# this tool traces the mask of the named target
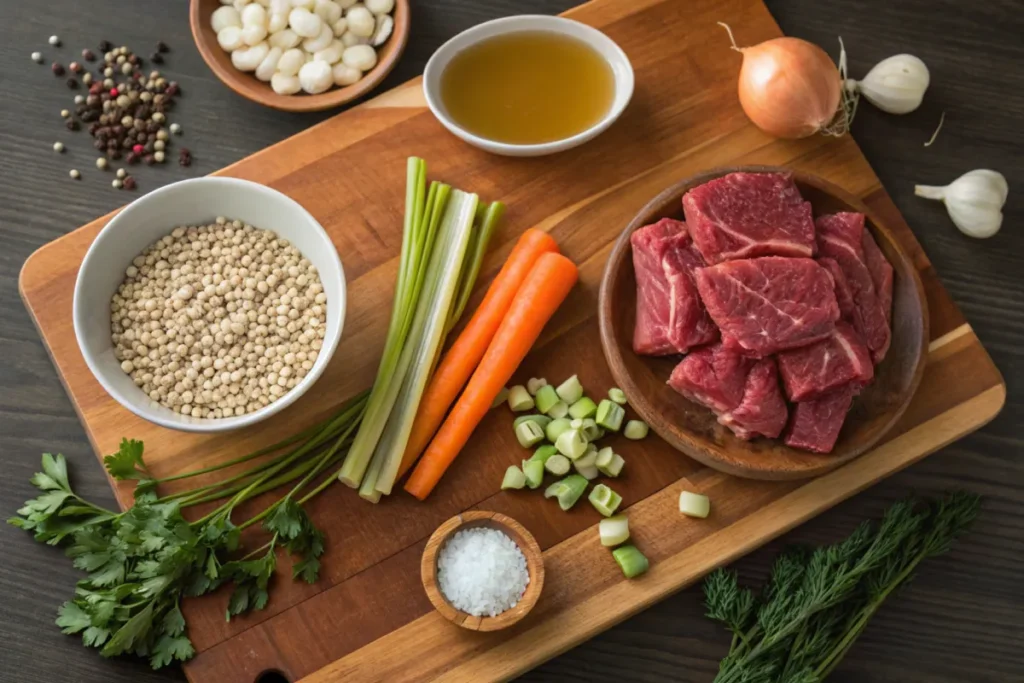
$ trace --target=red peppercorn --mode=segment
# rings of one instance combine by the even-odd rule
[[[127,176],[123,181],[123,188],[128,190],[132,190],[136,188],[136,183],[135,179],[131,176]]]
[[[137,155],[141,155],[143,153],[144,149],[143,145],[139,144],[135,144],[132,149],[133,153]]]
[[[77,62],[72,61],[69,65],[69,69],[75,73],[80,73],[84,70],[82,66]]]
[[[62,76],[66,73],[64,67],[60,64],[56,62],[52,64],[51,69],[52,73],[57,76]]]
[[[99,95],[102,91],[102,84],[98,83],[94,83],[90,86],[89,91],[90,95]]]
[[[109,92],[111,97],[116,97],[120,94],[118,88],[114,87],[112,88],[111,88]]]
[[[92,51],[88,49],[84,49],[82,52],[83,59],[90,62],[95,60],[95,55]]]

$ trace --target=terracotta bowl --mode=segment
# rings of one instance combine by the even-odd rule
[[[484,511],[468,511],[449,519],[436,530],[429,539],[421,559],[421,578],[428,597],[434,606],[446,619],[466,629],[477,631],[494,631],[506,628],[520,621],[535,606],[543,587],[545,574],[541,549],[534,538],[521,524],[509,517],[499,513]],[[457,531],[478,527],[493,528],[502,531],[516,543],[525,557],[529,576],[529,582],[523,596],[516,606],[493,617],[477,617],[457,609],[448,600],[440,590],[437,577],[437,565],[439,553],[446,543]]]
[[[317,95],[302,94],[280,95],[274,92],[269,83],[260,82],[252,73],[241,72],[232,65],[230,54],[220,47],[210,23],[211,14],[222,4],[217,0],[191,0],[190,13],[190,24],[194,40],[203,59],[219,79],[236,93],[257,103],[283,111],[300,112],[318,111],[340,106],[364,95],[376,87],[394,67],[404,50],[407,43],[410,26],[410,12],[408,0],[397,0],[393,11],[394,27],[392,34],[385,44],[379,48],[377,65],[356,84],[342,88],[336,87]]]
[[[804,198],[811,202],[815,216],[840,211],[857,211],[867,215],[867,226],[895,271],[891,347],[882,363],[876,368],[874,381],[854,402],[832,454],[822,455],[791,448],[779,440],[760,438],[748,442],[739,439],[718,422],[710,410],[688,400],[665,384],[681,355],[661,358],[636,355],[631,348],[636,309],[636,286],[630,238],[634,230],[664,217],[683,218],[681,199],[685,192],[710,180],[735,171],[777,172],[789,169],[759,166],[715,169],[683,181],[664,191],[645,206],[626,228],[610,254],[600,290],[599,317],[602,346],[616,383],[625,391],[632,407],[658,434],[676,448],[707,466],[736,476],[768,480],[800,479],[823,474],[861,455],[879,441],[905,411],[921,379],[925,365],[928,340],[928,313],[923,287],[913,263],[885,225],[859,199],[819,177],[795,171],[795,180]]]

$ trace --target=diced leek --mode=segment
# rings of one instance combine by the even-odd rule
[[[600,476],[600,472],[595,465],[583,466],[575,466],[575,462],[574,465],[578,474],[582,476],[589,481],[592,481],[596,479]]]
[[[557,449],[552,444],[544,444],[539,446],[530,459],[532,461],[538,461],[543,464],[549,458],[557,453]]]
[[[609,389],[608,395],[611,400],[620,405],[627,405],[627,398],[624,392],[620,388],[616,387],[611,387],[613,388]]]
[[[569,414],[574,418],[582,419],[594,416],[597,410],[597,406],[591,398],[584,396],[577,401],[571,404],[569,408]]]
[[[508,404],[512,411],[517,412],[533,409],[535,405],[534,399],[523,385],[517,385],[510,388],[507,400]]]
[[[553,443],[557,441],[558,437],[563,433],[571,429],[571,425],[570,421],[564,418],[557,418],[548,423],[545,427],[545,433],[548,440]]]
[[[579,418],[575,418],[570,420],[570,427],[574,429],[582,429],[584,425],[583,419]]]
[[[710,511],[710,501],[708,497],[703,495],[690,492],[685,490],[680,493],[679,504],[680,512],[688,516],[698,518],[706,518]]]
[[[649,568],[649,561],[634,545],[624,545],[612,551],[613,558],[619,566],[626,578],[630,579],[645,573]]]
[[[527,389],[531,395],[536,396],[538,392],[542,387],[547,386],[547,380],[543,378],[530,378],[527,383]]]
[[[545,466],[544,462],[537,460],[527,460],[522,462],[522,468],[526,481],[527,486],[531,489],[537,489],[542,484]]]
[[[559,400],[546,411],[545,411],[547,415],[555,419],[564,418],[568,415],[568,405],[563,401]]]
[[[606,517],[612,516],[622,501],[623,497],[604,484],[597,484],[591,491],[588,498],[591,503],[600,513]]]
[[[501,484],[501,490],[514,489],[522,489],[526,483],[526,476],[520,468],[514,465],[510,465],[507,469]]]
[[[567,474],[571,466],[569,459],[562,455],[558,454],[555,454],[547,458],[544,464],[544,468],[548,471],[557,476],[561,476]]]
[[[560,401],[554,388],[549,385],[544,385],[538,389],[535,395],[535,401],[537,410],[542,413],[548,414],[552,406]]]
[[[626,424],[623,434],[627,439],[636,440],[640,440],[646,437],[649,431],[649,427],[645,422],[638,420],[629,420]]]
[[[496,408],[501,405],[506,401],[508,397],[509,391],[507,387],[503,387],[494,400],[491,407],[492,409]]]
[[[515,433],[520,445],[528,449],[544,440],[545,436],[544,432],[536,422],[532,421],[525,421],[515,428]]]
[[[603,431],[592,418],[584,418],[582,422],[581,430],[585,438],[590,442],[595,441],[604,435]]]
[[[573,375],[556,388],[556,392],[559,398],[567,404],[571,405],[580,400],[583,395],[583,388],[579,380],[577,375]]]
[[[585,491],[588,485],[588,480],[577,474],[572,474],[559,481],[554,483],[547,488],[545,492],[545,498],[556,497],[562,510],[567,511],[576,503]]]
[[[544,415],[532,414],[515,417],[512,427],[517,428],[524,422],[535,422],[539,428],[544,429],[551,420],[552,419]]]
[[[625,414],[624,409],[618,404],[608,399],[603,399],[599,405],[596,412],[596,423],[601,426],[612,431],[618,431],[621,427]]]
[[[580,457],[586,452],[588,442],[579,430],[571,429],[563,432],[556,438],[555,445],[559,452],[570,459],[575,460]]]
[[[596,467],[605,475],[613,478],[619,476],[624,466],[624,460],[621,455],[617,454],[609,447],[605,447],[600,450],[597,456]]]
[[[628,519],[625,514],[620,514],[600,520],[599,529],[601,544],[606,547],[613,547],[623,543],[629,539]]]
[[[582,455],[574,461],[574,466],[579,467],[585,467],[596,466],[597,457],[598,453],[596,449],[594,449],[592,444],[588,444],[587,448],[583,455]]]

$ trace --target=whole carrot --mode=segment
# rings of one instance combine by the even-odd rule
[[[558,251],[556,242],[550,235],[540,230],[530,228],[522,235],[489,288],[483,300],[464,329],[438,366],[422,398],[399,471],[399,478],[405,474],[424,450],[443,420],[445,415],[483,357],[491,341],[508,311],[516,294],[539,257],[543,254]]]
[[[405,490],[421,500],[427,497],[466,443],[474,430],[489,410],[495,397],[512,376],[536,341],[544,327],[566,297],[578,278],[578,269],[570,260],[560,254],[546,253],[539,258],[517,293],[508,312],[494,336],[483,358],[445,422],[428,447],[405,485]]]

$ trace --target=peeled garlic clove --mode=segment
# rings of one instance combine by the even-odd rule
[[[315,53],[314,60],[323,61],[329,64],[333,65],[341,60],[345,47],[340,40],[334,40],[328,47]]]
[[[376,27],[376,22],[374,16],[369,10],[364,7],[353,7],[347,11],[345,17],[348,23],[348,30],[352,33],[360,37],[368,38],[373,35]]]
[[[391,16],[386,14],[382,14],[377,16],[375,33],[371,39],[371,45],[378,47],[384,44],[389,38],[393,31],[394,22]]]
[[[368,44],[368,39],[356,35],[350,31],[346,31],[341,37],[341,40],[345,47],[349,47]]]
[[[333,76],[335,85],[342,87],[352,85],[358,82],[362,77],[361,71],[343,63],[337,63],[333,68]]]
[[[292,48],[287,50],[281,55],[276,68],[278,73],[287,76],[295,76],[305,62],[305,54],[300,48]]]
[[[211,14],[211,26],[216,34],[223,29],[229,27],[242,27],[242,21],[239,12],[232,6],[226,5],[220,7]]]
[[[277,70],[277,66],[283,53],[283,49],[275,47],[270,49],[255,70],[255,75],[260,81],[269,82],[274,74]]]
[[[231,55],[232,64],[241,71],[248,72],[252,72],[256,70],[269,53],[269,46],[265,41],[256,45],[249,47],[244,47],[233,51]]]
[[[325,24],[332,25],[342,17],[343,9],[332,0],[316,0],[314,11],[321,19]]]
[[[332,29],[336,37],[341,38],[347,31],[347,21],[345,18],[341,18],[332,24]]]
[[[320,35],[322,24],[320,17],[306,9],[302,7],[295,7],[289,14],[289,23],[290,27],[295,33],[303,38],[314,38]]]
[[[268,22],[267,29],[270,34],[274,34],[287,28],[288,24],[288,12],[282,13],[271,13]]]
[[[372,69],[376,65],[377,59],[376,51],[370,45],[356,45],[345,49],[342,56],[343,63],[362,72],[366,72]]]
[[[298,93],[301,89],[300,81],[296,75],[286,75],[278,72],[273,75],[271,79],[271,86],[275,93],[282,95],[290,95]]]
[[[318,94],[323,92],[332,86],[334,82],[332,70],[331,66],[325,62],[319,61],[310,61],[303,65],[299,71],[298,78],[301,86],[304,91],[310,94]]]
[[[315,53],[325,49],[330,46],[335,37],[331,28],[327,23],[322,23],[321,30],[317,37],[304,40],[302,46],[305,51],[309,53]]]
[[[285,50],[297,47],[303,39],[290,28],[286,28],[273,34],[267,40],[272,47],[280,47]]]
[[[848,91],[860,93],[870,102],[887,113],[898,114],[905,114],[915,110],[919,107],[930,82],[930,74],[924,62],[915,56],[907,54],[900,54],[885,59],[872,68],[862,80],[847,79],[844,86]]]
[[[389,14],[394,8],[394,0],[365,0],[365,4],[366,8],[376,15]]]
[[[915,185],[915,194],[922,197],[943,201],[951,218],[960,231],[969,236],[977,238],[987,238],[996,234],[1000,229],[1003,217],[1001,210],[1008,196],[1008,185],[1004,176],[996,171],[985,169],[979,169],[967,172],[946,187]]]
[[[227,26],[219,31],[217,34],[218,43],[223,50],[232,52],[244,46],[242,35],[242,28],[235,26]]]

